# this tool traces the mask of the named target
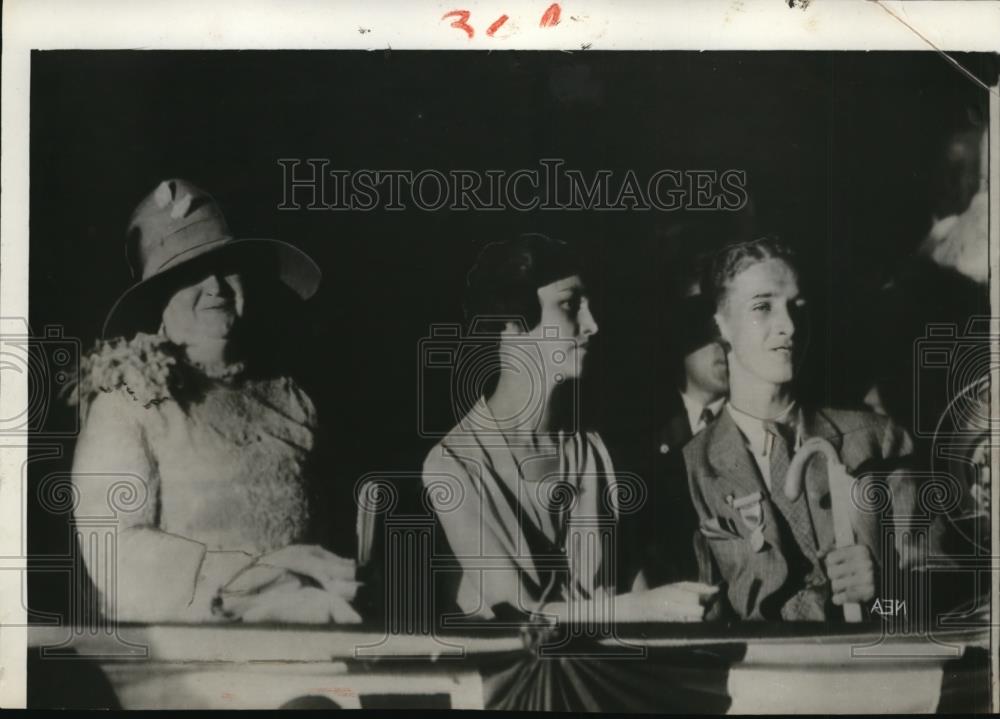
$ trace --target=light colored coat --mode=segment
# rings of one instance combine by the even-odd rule
[[[423,467],[423,484],[462,572],[457,601],[464,614],[493,619],[500,604],[521,613],[534,613],[544,602],[569,599],[568,594],[615,591],[615,557],[605,555],[600,537],[616,536],[618,515],[617,490],[614,471],[604,443],[595,431],[564,436],[560,444],[562,477],[574,489],[567,495],[553,485],[547,488],[535,482],[522,482],[516,462],[498,427],[488,419],[490,413],[483,400],[428,454]],[[535,520],[528,492],[567,500],[569,535],[565,547],[553,542]]]
[[[74,517],[87,568],[103,600],[105,613],[124,621],[201,621],[211,619],[211,600],[217,589],[256,556],[306,539],[312,511],[308,478],[316,428],[316,413],[311,401],[290,378],[214,380],[201,375],[201,386],[180,388],[175,381],[181,368],[164,344],[147,335],[126,344],[109,345],[89,360],[82,389],[85,419],[74,453],[73,481],[78,497]],[[199,373],[190,371],[186,378],[193,381]]]

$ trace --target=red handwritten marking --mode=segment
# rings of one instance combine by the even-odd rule
[[[460,29],[466,32],[469,39],[474,38],[474,29],[470,26],[467,23],[471,13],[466,10],[454,10],[443,15],[441,19],[444,20],[451,17],[456,17],[460,18],[449,25],[454,28]]]
[[[487,30],[485,35],[492,37],[497,30],[505,23],[506,23],[509,18],[506,14],[502,14]]]
[[[560,21],[561,9],[559,3],[552,3],[547,9],[543,15],[540,22],[540,27],[545,28],[557,25]]]

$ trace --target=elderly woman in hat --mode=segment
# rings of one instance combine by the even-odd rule
[[[79,397],[85,421],[74,454],[73,478],[78,497],[75,513],[86,564],[101,598],[104,615],[124,621],[193,622],[226,619],[299,622],[360,621],[350,603],[356,589],[353,561],[337,556],[315,542],[321,488],[316,481],[317,413],[308,395],[283,370],[265,329],[282,326],[267,317],[287,294],[295,301],[310,297],[319,286],[320,270],[306,254],[277,240],[235,240],[213,198],[187,181],[164,181],[135,210],[129,228],[125,250],[139,281],[115,304],[104,327],[106,339],[84,363]],[[113,540],[99,534],[101,524],[113,526]]]

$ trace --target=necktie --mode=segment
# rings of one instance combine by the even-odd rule
[[[812,523],[804,494],[800,495],[795,501],[787,500],[785,493],[785,481],[790,460],[789,443],[786,437],[787,428],[767,419],[764,423],[765,429],[772,438],[769,456],[772,500],[787,521],[801,550],[811,561],[815,560],[817,548],[814,536]]]
[[[698,426],[695,432],[706,427],[715,419],[715,415],[711,409],[706,406],[701,413]]]
[[[825,605],[828,592],[825,575],[820,567],[817,555],[817,543],[804,492],[794,501],[787,499],[785,492],[785,482],[790,459],[788,433],[788,428],[769,420],[764,422],[764,428],[772,438],[769,454],[772,502],[787,522],[801,556],[799,575],[804,577],[792,581],[802,581],[804,587],[790,598],[782,609],[782,617],[788,620],[825,620]],[[787,557],[791,574],[796,563],[793,557]]]

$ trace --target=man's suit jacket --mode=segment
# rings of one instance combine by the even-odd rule
[[[776,510],[745,440],[728,411],[724,409],[719,418],[687,444],[682,452],[683,466],[702,533],[710,550],[711,563],[701,563],[701,580],[712,583],[724,582],[728,602],[737,615],[746,619],[778,619],[782,603],[800,587],[792,586],[801,579],[790,579],[785,547],[790,540],[780,533],[774,518]],[[876,563],[909,570],[919,559],[908,544],[910,533],[905,530],[906,519],[926,515],[917,508],[918,487],[904,465],[913,448],[909,435],[887,418],[867,412],[824,409],[803,411],[801,431],[805,437],[823,436],[833,444],[848,472],[861,481],[859,496],[870,502],[854,513],[855,543],[867,545]],[[835,545],[828,479],[824,459],[815,456],[809,463],[803,483],[820,550],[832,549]],[[764,545],[753,542],[752,522],[732,503],[760,492]],[[896,551],[887,549],[888,559],[883,558],[882,528],[890,514],[895,520]],[[939,538],[935,529],[931,542],[936,548]],[[887,573],[876,569],[877,580]],[[899,549],[906,560],[899,562]]]
[[[614,433],[609,431],[602,432],[619,476],[629,475],[628,479],[641,485],[643,499],[639,511],[623,516],[620,526],[621,562],[624,576],[629,578],[623,588],[628,589],[633,579],[641,572],[643,586],[653,587],[672,582],[697,579],[700,573],[698,561],[704,561],[703,539],[699,536],[697,517],[691,501],[683,473],[678,471],[681,449],[692,437],[686,411],[678,391],[672,390],[657,397],[655,414],[642,429]]]
[[[650,447],[653,453],[662,459],[671,453],[679,452],[692,437],[692,432],[685,407],[679,396],[675,392],[669,409],[661,424],[657,429],[655,438]],[[658,472],[654,475],[662,478],[662,473]]]

